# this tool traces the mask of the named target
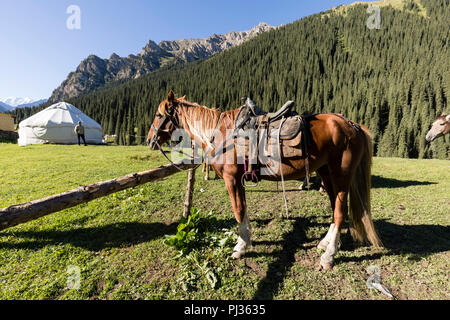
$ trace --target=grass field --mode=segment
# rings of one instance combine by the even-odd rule
[[[174,235],[183,210],[186,173],[179,173],[162,181],[122,192],[0,232],[0,299],[390,299],[382,294],[366,287],[368,266],[378,266],[381,271],[382,282],[397,299],[450,299],[450,161],[374,158],[372,205],[375,224],[385,245],[384,249],[354,246],[348,234],[342,234],[342,246],[336,258],[336,266],[327,273],[317,270],[320,253],[315,247],[330,223],[331,213],[327,197],[316,191],[297,191],[298,182],[287,182],[289,205],[292,213],[290,219],[278,218],[283,209],[282,194],[276,192],[276,184],[267,182],[248,190],[247,197],[254,241],[252,249],[244,259],[236,261],[229,258],[238,229],[222,179],[205,182],[199,169],[195,188],[194,205],[204,214],[205,240],[190,256],[179,256],[177,251],[163,243],[164,235]],[[10,144],[0,144],[0,208],[58,193],[83,185],[153,168],[166,163],[160,154],[142,147],[57,146],[53,145],[22,147]],[[78,270],[80,287],[71,286]],[[212,273],[217,281],[211,283],[205,272]],[[210,210],[214,212],[212,216],[205,216]]]

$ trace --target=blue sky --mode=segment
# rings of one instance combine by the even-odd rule
[[[113,52],[121,56],[138,53],[150,39],[156,41],[206,37],[214,33],[223,33],[246,30],[262,22],[274,25],[287,24],[301,18],[339,5],[351,3],[355,0],[317,0],[313,1],[285,0],[208,0],[201,1],[161,0],[0,0],[0,98],[14,97],[48,98],[52,92],[83,59],[92,54],[108,59]],[[67,8],[72,5],[77,5],[81,10],[81,30],[69,30],[66,26],[66,22],[70,16],[67,12]]]

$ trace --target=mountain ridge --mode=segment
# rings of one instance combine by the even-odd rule
[[[8,112],[12,110],[10,106],[0,101],[0,113],[3,113]]]
[[[9,97],[4,99],[0,99],[0,106],[8,111],[11,111],[15,109],[30,107],[34,107],[45,103],[49,100],[47,99],[42,99],[36,100],[26,97],[27,98],[13,97]]]
[[[144,75],[168,65],[173,65],[205,59],[215,54],[239,45],[252,38],[262,33],[276,29],[277,27],[271,26],[266,23],[261,23],[249,30],[243,31],[232,31],[225,34],[214,34],[206,38],[193,38],[178,40],[166,40],[162,41],[158,44],[152,40],[149,40],[143,49],[137,55],[131,54],[126,57],[121,57],[114,53],[107,59],[103,59],[95,55],[91,55],[82,61],[74,72],[69,73],[68,77],[62,83],[59,87],[54,90],[48,101],[55,102],[76,97],[88,93],[112,82],[141,78]]]

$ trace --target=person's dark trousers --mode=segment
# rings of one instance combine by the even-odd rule
[[[83,141],[85,146],[87,146],[85,138],[85,136],[81,134],[78,134],[78,145],[80,145],[80,137]]]

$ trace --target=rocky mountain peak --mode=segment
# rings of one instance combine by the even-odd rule
[[[262,22],[260,23],[252,29],[254,29],[263,31],[267,30],[270,30],[274,28],[275,27],[271,26],[268,24],[264,22]]]
[[[110,56],[109,60],[116,60],[120,59],[120,55],[119,57],[116,53],[114,53]]]
[[[158,54],[162,53],[163,49],[160,48],[154,41],[150,40],[138,55],[143,56],[150,54],[154,54],[154,53]]]
[[[114,53],[107,59],[103,59],[95,55],[91,55],[80,63],[75,72],[71,72],[68,77],[53,93],[49,102],[56,102],[71,98],[88,93],[108,83],[120,80],[134,79],[142,76],[163,66],[183,62],[189,62],[206,58],[210,56],[241,44],[246,41],[264,32],[270,31],[277,28],[263,22],[249,30],[239,32],[233,31],[223,35],[219,34],[214,34],[207,38],[197,39],[188,39],[169,41],[163,41],[158,44],[150,39],[138,55],[131,54],[127,57],[123,58]]]

